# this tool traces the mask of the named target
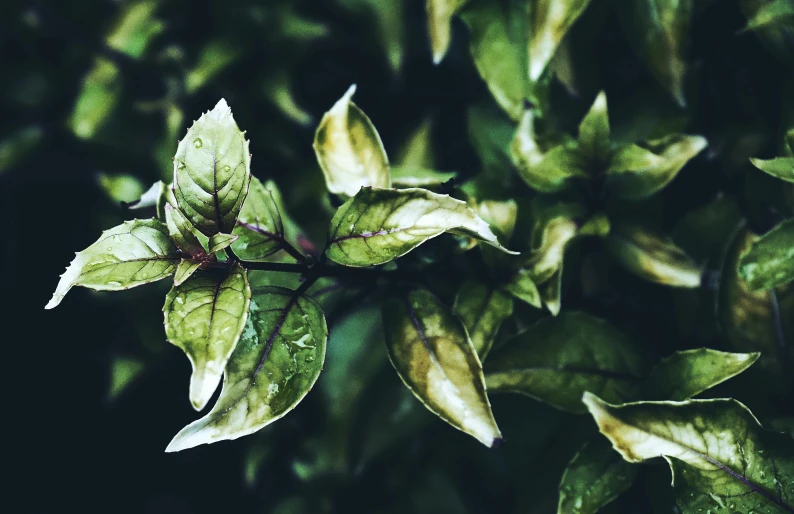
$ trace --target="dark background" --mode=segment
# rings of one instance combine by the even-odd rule
[[[371,117],[391,155],[422,120],[431,116],[438,168],[472,176],[481,169],[481,158],[469,142],[468,106],[494,106],[468,55],[465,26],[455,21],[451,51],[440,66],[432,65],[422,1],[403,2],[403,65],[398,72],[389,67],[372,16],[331,1],[266,2],[161,0],[157,15],[168,24],[140,61],[110,49],[103,43],[122,2],[33,0],[25,2],[4,1],[0,25],[0,140],[31,124],[41,128],[42,137],[33,150],[0,174],[2,230],[2,339],[5,390],[3,467],[7,512],[270,512],[285,499],[297,497],[290,512],[552,512],[561,468],[593,428],[590,419],[564,414],[526,398],[494,397],[494,413],[508,441],[504,447],[490,451],[439,421],[417,417],[418,426],[373,462],[349,475],[303,479],[294,463],[319,459],[310,445],[329,425],[317,390],[275,428],[246,438],[168,455],[162,452],[175,432],[197,417],[186,398],[190,363],[164,339],[160,311],[165,282],[118,294],[97,294],[77,287],[55,311],[43,309],[72,254],[93,242],[101,231],[129,216],[97,186],[96,172],[133,174],[146,185],[160,178],[165,164],[156,160],[154,148],[164,132],[162,115],[143,112],[135,103],[169,96],[167,78],[180,76],[180,66],[156,58],[168,45],[182,49],[188,66],[206,42],[223,37],[240,56],[194,94],[176,93],[171,98],[185,111],[184,127],[224,96],[250,138],[255,176],[276,179],[294,216],[314,234],[322,235],[328,216],[322,205],[322,177],[311,148],[315,123],[353,82],[358,85],[355,101]],[[653,204],[660,225],[671,230],[682,215],[721,192],[741,198],[747,187],[747,156],[777,156],[793,85],[789,70],[751,33],[737,33],[746,22],[736,1],[698,1],[689,50],[688,108],[681,110],[669,99],[625,41],[612,14],[596,0],[577,25],[601,23],[595,46],[594,77],[576,97],[556,83],[552,92],[562,125],[572,130],[598,90],[606,89],[615,125],[649,112],[684,120],[687,132],[704,134],[712,145]],[[608,298],[580,299],[574,290],[566,299],[566,308],[584,308],[619,325],[653,355],[665,355],[677,347],[719,345],[719,341],[685,341],[676,328],[673,292],[617,272],[610,276],[618,291]],[[118,64],[123,82],[116,109],[94,138],[79,140],[67,125],[84,77],[98,54]],[[381,360],[354,416],[345,449],[355,454],[368,420],[385,401],[376,394],[400,388],[395,375]],[[263,84],[276,71],[288,74],[294,99],[314,120],[303,127],[286,117],[265,95]],[[108,399],[110,360],[121,355],[143,356],[145,374],[113,402]],[[328,28],[326,37],[296,41],[279,35],[281,5]],[[668,484],[665,469],[652,467],[611,512],[647,512],[646,487],[654,473]],[[271,452],[252,486],[244,480],[246,457],[257,444]],[[747,208],[750,225],[765,231],[777,218],[765,208]],[[250,13],[257,5],[265,13],[260,19]]]

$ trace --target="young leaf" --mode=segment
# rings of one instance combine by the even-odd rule
[[[628,2],[618,7],[618,14],[627,38],[658,80],[682,107],[686,104],[684,93],[684,81],[686,70],[684,53],[687,42],[692,13],[692,0],[650,0],[646,2]]]
[[[256,177],[252,177],[248,194],[238,217],[236,226],[233,232],[239,238],[232,243],[231,248],[237,256],[244,260],[257,262],[263,260],[282,249],[285,243],[283,222],[271,190],[264,186]]]
[[[323,117],[317,129],[314,140],[314,148],[319,164],[323,171],[328,189],[332,193],[353,196],[363,187],[390,187],[389,164],[387,156],[379,135],[369,118],[350,100],[356,89],[354,84]]]
[[[754,166],[770,175],[788,182],[794,182],[794,157],[781,157],[768,160],[764,160],[755,158],[751,158],[750,160]]]
[[[751,290],[768,290],[779,284],[784,284],[794,280],[794,219],[789,219],[781,223],[755,241],[741,257],[739,263],[739,275],[747,284]]]
[[[196,410],[202,410],[215,390],[246,323],[251,294],[245,269],[236,264],[225,277],[217,273],[204,272],[194,275],[181,284],[175,284],[168,294],[163,308],[166,336],[170,342],[183,350],[189,358],[193,368],[190,384],[190,400]]]
[[[508,295],[487,285],[472,281],[465,281],[458,291],[453,307],[453,312],[463,323],[478,355],[482,362],[490,350],[502,322],[511,316],[513,311],[513,301]]]
[[[650,400],[665,400],[682,401],[693,397],[741,373],[753,364],[759,357],[761,353],[733,353],[723,352],[706,348],[700,348],[691,350],[680,351],[660,361],[654,368],[645,381],[643,398]]]
[[[590,109],[579,125],[579,151],[584,161],[591,166],[606,162],[609,156],[610,148],[610,130],[606,96],[602,90],[598,95]],[[597,172],[601,170],[592,170]]]
[[[207,415],[182,429],[169,444],[166,451],[173,452],[223,440],[232,440],[253,433],[284,416],[302,400],[314,384],[323,366],[328,331],[323,313],[317,303],[306,297],[298,296],[292,291],[275,286],[254,290],[245,329],[227,365],[223,386],[218,402]]]
[[[619,197],[629,199],[641,199],[652,195],[663,188],[673,180],[686,163],[707,147],[707,140],[701,136],[693,136],[676,134],[645,142],[643,147],[635,144],[621,146],[615,153],[607,170],[607,184],[611,191]]]
[[[184,259],[180,261],[176,271],[174,278],[174,286],[179,286],[185,282],[189,278],[199,269],[201,263],[193,260]]]
[[[426,0],[426,8],[428,29],[434,63],[439,64],[443,59],[449,47],[451,39],[451,19],[468,0]]]
[[[195,232],[195,228],[179,209],[173,207],[169,202],[164,205],[165,219],[169,234],[172,240],[181,251],[192,257],[200,258],[204,257],[207,253],[200,241]]]
[[[639,226],[622,224],[613,228],[606,240],[607,249],[627,270],[649,281],[672,286],[695,288],[701,285],[702,269],[687,254],[666,237],[658,235]]]
[[[583,400],[602,432],[628,462],[638,462],[657,457],[667,458],[673,472],[674,489],[679,505],[687,513],[693,507],[713,509],[728,508],[732,511],[794,512],[794,489],[790,486],[794,478],[794,441],[787,435],[766,431],[744,405],[732,399],[692,400],[685,402],[639,402],[618,406],[610,405],[593,394],[585,393]]]
[[[500,440],[501,435],[492,414],[490,404],[486,395],[481,363],[462,323],[432,294],[423,290],[416,290],[402,298],[388,300],[383,307],[382,314],[387,345],[391,361],[404,383],[428,409],[456,428],[471,435],[490,448]]]
[[[166,226],[161,221],[151,220],[133,220],[103,232],[99,240],[84,250],[78,253],[61,278],[54,294],[45,309],[54,308],[60,303],[67,292],[74,286],[81,286],[100,291],[119,291],[156,281],[173,275],[180,260],[179,252],[169,237]]]
[[[587,442],[566,467],[559,486],[559,495],[558,514],[594,514],[614,500],[631,486],[638,472],[638,467],[628,463],[613,449],[605,439],[601,438]]]
[[[383,264],[402,256],[424,242],[445,232],[454,232],[476,238],[506,252],[512,253],[502,247],[486,222],[477,216],[465,202],[417,188],[397,190],[390,189],[362,188],[356,195],[340,207],[332,219],[327,250],[328,259],[347,266],[359,267]]]
[[[211,236],[209,240],[209,253],[212,254],[220,251],[228,247],[237,240],[239,236],[232,234],[228,234],[218,233]]]
[[[524,114],[516,130],[510,149],[511,155],[521,178],[532,188],[543,193],[554,193],[566,189],[572,180],[578,177],[585,177],[578,154],[578,145],[574,140],[566,141],[544,152],[535,140],[534,125],[534,115],[528,110]]]
[[[249,144],[235,122],[226,101],[221,99],[213,110],[204,114],[193,124],[179,144],[174,160],[174,170],[173,191],[179,208],[198,230],[209,237],[218,232],[231,233],[248,191],[251,178]]]
[[[514,392],[527,395],[564,410],[579,413],[585,412],[585,407],[581,402],[581,394],[586,391],[592,391],[618,402],[634,399],[639,391],[639,382],[644,370],[642,360],[636,347],[624,334],[604,321],[581,312],[566,312],[555,318],[545,318],[517,336],[490,355],[486,367],[486,381],[489,392]]]
[[[530,10],[531,14],[531,21],[529,49],[529,78],[534,82],[539,79],[567,32],[589,4],[591,0],[541,0],[533,3]]]
[[[515,273],[507,283],[502,288],[516,298],[525,302],[528,304],[541,309],[542,303],[541,296],[537,286],[531,277],[531,273],[528,270],[522,269]]]
[[[487,0],[469,3],[461,12],[461,17],[469,28],[470,50],[477,69],[499,106],[516,122],[520,119],[524,109],[524,102],[530,95],[530,87],[528,69],[528,50],[529,20],[528,3],[513,1],[503,5],[500,1]]]
[[[185,77],[185,89],[188,94],[196,92],[239,58],[240,54],[239,50],[226,41],[219,39],[215,39],[207,43],[201,50],[197,58],[193,67],[186,72]]]

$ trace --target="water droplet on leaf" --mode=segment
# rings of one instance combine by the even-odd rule
[[[196,138],[193,143],[194,147],[197,148],[201,148],[203,144],[202,140],[200,138]]]

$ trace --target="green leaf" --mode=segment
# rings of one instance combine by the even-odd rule
[[[135,200],[125,203],[126,208],[133,210],[155,207],[157,211],[158,218],[165,220],[165,200],[167,193],[168,186],[162,181],[156,181],[149,189],[144,192]]]
[[[524,110],[524,101],[530,97],[530,87],[528,69],[529,6],[527,2],[512,0],[504,3],[493,0],[480,0],[469,3],[461,12],[461,17],[468,27],[470,34],[470,49],[476,68],[488,87],[499,106],[516,122],[520,119]]]
[[[182,259],[177,267],[174,279],[174,286],[180,286],[196,272],[202,263],[192,260]]]
[[[166,335],[170,342],[184,351],[190,360],[193,368],[190,384],[190,400],[196,410],[203,409],[217,387],[229,359],[246,324],[251,294],[245,269],[236,264],[226,276],[219,273],[204,272],[195,274],[180,285],[174,285],[167,295],[163,309]]]
[[[751,158],[750,160],[754,166],[770,175],[788,182],[794,182],[794,157],[781,157],[768,160],[764,160],[755,158]]]
[[[426,0],[426,7],[428,30],[434,63],[437,64],[442,61],[449,47],[451,39],[451,19],[468,0]]]
[[[513,338],[489,356],[486,368],[486,381],[489,392],[513,392],[527,395],[561,409],[577,413],[587,411],[581,401],[583,391],[590,391],[619,402],[635,398],[639,391],[640,378],[644,373],[643,362],[635,345],[621,332],[604,321],[582,312],[565,312],[554,318],[545,318]]]
[[[783,24],[791,24],[794,20],[794,4],[789,0],[773,0],[766,3],[762,3],[758,9],[749,20],[744,30],[754,30],[772,25]]]
[[[196,228],[207,236],[220,232],[231,233],[248,191],[251,178],[249,144],[235,122],[226,101],[221,99],[213,110],[204,114],[193,124],[179,144],[174,160],[174,173],[173,192],[179,207]]]
[[[501,435],[492,414],[486,393],[481,364],[474,347],[463,325],[435,296],[424,290],[416,290],[401,298],[388,300],[383,307],[382,314],[387,347],[391,361],[404,383],[427,408],[454,427],[471,435],[490,448],[499,442]]]
[[[685,106],[684,81],[686,72],[685,49],[687,45],[693,8],[691,0],[651,0],[644,2],[628,2],[617,8],[620,21],[628,40],[656,78],[681,106]]]
[[[409,166],[395,166],[391,168],[391,177],[394,187],[401,187],[405,188],[418,187],[426,188],[441,185],[455,178],[458,174],[454,172],[442,172],[424,168]]]
[[[118,291],[160,280],[174,274],[180,259],[178,251],[168,236],[167,228],[161,221],[151,220],[133,220],[103,232],[99,240],[84,250],[78,253],[62,276],[54,294],[45,309],[55,308],[73,286],[81,286],[100,291]]]
[[[433,120],[430,116],[421,121],[417,127],[409,134],[398,151],[396,161],[401,168],[430,170],[435,167],[436,161],[432,137]],[[395,181],[396,167],[392,165],[392,180]]]
[[[302,400],[314,384],[323,366],[328,331],[323,314],[316,302],[286,289],[274,287],[267,287],[253,291],[249,316],[242,335],[226,367],[223,387],[217,403],[207,415],[185,427],[176,435],[167,448],[168,453],[222,440],[231,440],[253,433],[287,414]]]
[[[676,287],[696,288],[700,286],[703,270],[684,251],[674,244],[672,240],[665,236],[661,236],[638,225],[621,224],[614,227],[606,239],[607,248],[614,258],[629,271],[649,281]]]
[[[530,5],[531,21],[529,49],[529,77],[533,82],[539,79],[554,55],[565,35],[589,4],[591,0],[540,0]]]
[[[635,144],[625,145],[617,149],[607,170],[607,185],[613,193],[619,197],[629,199],[641,199],[652,195],[663,188],[673,180],[686,163],[707,147],[707,140],[701,136],[693,136],[676,134],[645,142],[643,147]]]
[[[222,40],[214,40],[206,44],[201,50],[194,65],[185,75],[185,90],[188,94],[192,94],[208,83],[237,60],[240,56],[240,52],[227,42]]]
[[[482,362],[490,350],[501,325],[513,312],[513,302],[509,295],[484,284],[472,281],[465,281],[458,291],[453,306],[453,312],[463,323],[478,355]]]
[[[328,189],[332,193],[353,196],[363,187],[390,187],[389,161],[379,135],[368,117],[350,100],[356,89],[354,84],[323,117],[316,131],[313,145],[319,164],[323,171]]]
[[[781,223],[752,243],[748,250],[741,257],[739,263],[739,275],[747,284],[751,290],[768,290],[779,284],[784,284],[794,280],[794,219],[789,219]]]
[[[682,401],[693,397],[741,373],[753,364],[759,357],[761,353],[733,353],[723,352],[706,348],[700,348],[691,350],[679,351],[662,360],[655,366],[645,382],[643,398],[650,400],[667,400]]]
[[[21,129],[15,132],[0,142],[0,174],[10,169],[33,151],[39,144],[43,137],[43,129],[39,126],[33,125]]]
[[[123,204],[133,201],[141,197],[144,192],[142,182],[133,175],[125,174],[112,174],[100,172],[96,176],[98,185],[111,200]]]
[[[165,219],[169,234],[172,240],[181,251],[190,256],[200,259],[204,258],[207,254],[196,233],[195,228],[192,224],[182,213],[178,208],[174,208],[170,203],[166,203],[164,208],[165,212]]]
[[[587,442],[566,467],[559,486],[559,495],[558,514],[594,514],[614,500],[631,486],[638,472],[638,467],[630,464],[623,460],[619,453],[613,450],[605,439],[601,438]]]
[[[527,264],[533,279],[538,283],[544,283],[551,279],[562,267],[565,248],[576,235],[579,227],[578,219],[584,214],[584,209],[578,204],[569,203],[547,204],[538,200],[533,206],[535,213],[535,219],[532,230],[531,241],[531,252]]]
[[[237,225],[232,233],[239,238],[232,243],[231,248],[237,256],[244,260],[257,262],[264,260],[284,247],[285,242],[283,222],[278,207],[271,190],[260,182],[256,177],[252,177],[249,192],[243,205],[237,220]]]
[[[151,40],[164,30],[165,24],[155,16],[157,1],[142,0],[137,2],[127,4],[116,21],[113,28],[106,38],[108,47],[125,54],[134,59],[138,59],[143,55]]]
[[[212,254],[220,251],[228,247],[237,240],[239,236],[232,234],[228,234],[218,233],[211,236],[209,240],[209,253]]]
[[[496,236],[485,221],[480,218],[463,201],[417,188],[396,190],[390,189],[362,188],[356,195],[340,207],[331,222],[328,245],[326,252],[329,259],[342,265],[359,267],[383,264],[402,256],[424,242],[445,232],[454,232],[476,238],[508,253],[499,243]]]
[[[502,288],[516,298],[534,307],[541,308],[542,304],[541,296],[537,286],[532,278],[530,271],[525,269],[521,269],[515,273]]]
[[[602,90],[598,95],[590,109],[579,125],[579,151],[583,159],[591,166],[597,165],[607,161],[610,153],[610,131],[606,95]]]
[[[598,424],[600,430],[628,462],[638,462],[657,457],[667,458],[673,472],[674,492],[679,506],[685,512],[705,511],[718,508],[741,512],[794,512],[794,441],[789,436],[764,430],[749,410],[742,404],[732,399],[692,400],[685,402],[641,402],[618,406],[610,405],[591,393],[585,393],[583,400]]]
[[[567,188],[573,179],[586,176],[581,166],[577,142],[570,140],[566,141],[544,152],[539,145],[535,138],[534,127],[534,116],[531,111],[526,111],[520,121],[510,147],[510,151],[520,177],[532,188],[543,193],[553,193],[561,191]]]
[[[110,380],[110,384],[108,394],[108,398],[111,402],[116,399],[142,374],[145,369],[145,364],[142,360],[132,357],[116,357],[111,361]]]
[[[102,57],[97,57],[91,70],[83,80],[82,87],[69,121],[69,125],[74,134],[81,139],[91,139],[103,125],[115,109],[120,95],[121,85],[118,67],[111,61]]]

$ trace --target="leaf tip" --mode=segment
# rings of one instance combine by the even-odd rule
[[[504,445],[505,441],[503,437],[499,436],[493,439],[491,443],[490,448],[495,449],[500,447]]]

